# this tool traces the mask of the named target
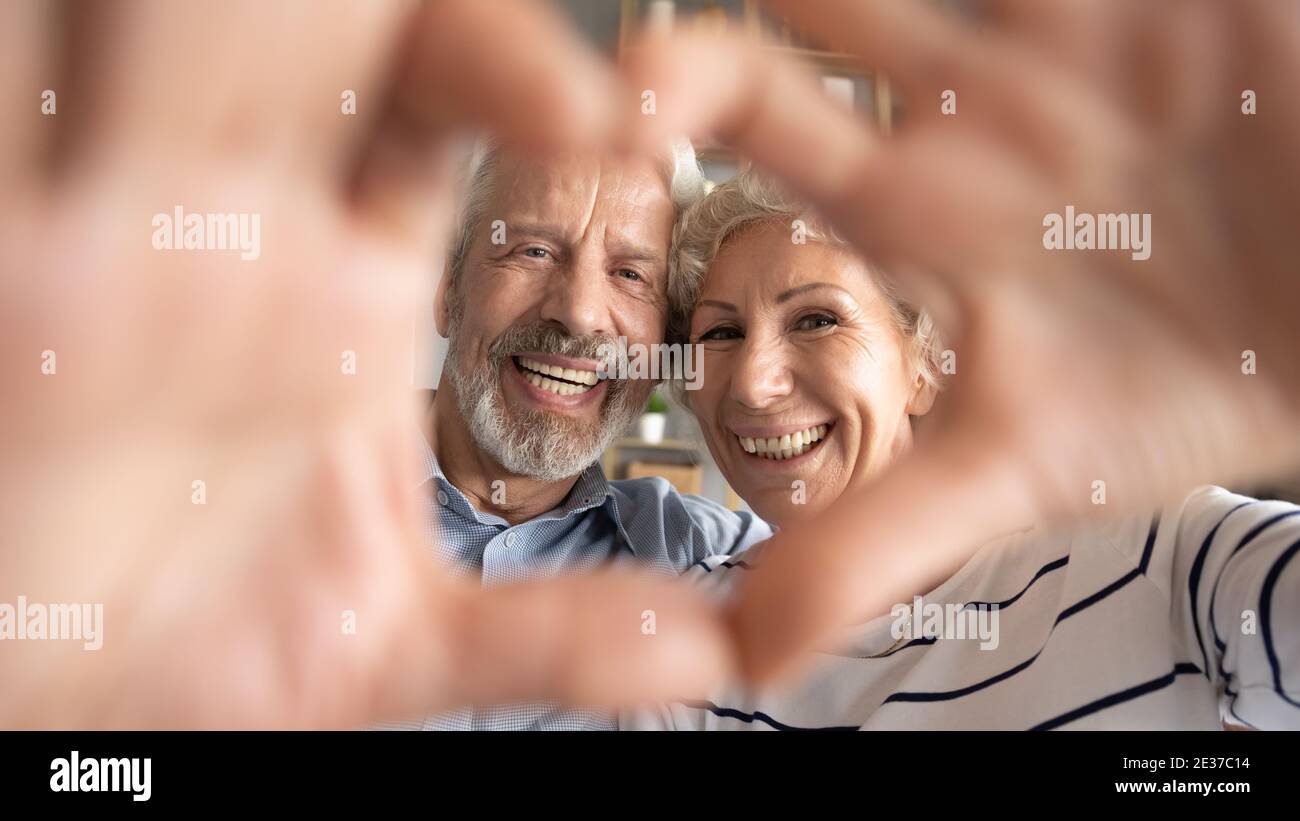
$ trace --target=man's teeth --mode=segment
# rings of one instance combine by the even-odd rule
[[[819,425],[808,429],[779,437],[761,438],[737,437],[742,447],[749,453],[766,459],[783,460],[798,456],[811,449],[826,436],[828,425]]]
[[[520,356],[518,360],[525,378],[536,387],[564,396],[580,394],[589,391],[599,380],[595,371],[579,370],[543,363]]]

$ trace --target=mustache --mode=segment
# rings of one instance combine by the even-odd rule
[[[510,326],[491,344],[488,354],[491,365],[499,368],[509,357],[521,351],[529,351],[596,361],[604,365],[605,373],[626,372],[616,370],[620,360],[626,360],[626,354],[618,350],[617,339],[611,336],[597,335],[572,336],[564,333],[552,325],[544,322],[538,322]]]

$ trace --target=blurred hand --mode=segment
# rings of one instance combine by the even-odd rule
[[[752,43],[695,35],[653,44],[628,63],[633,86],[655,90],[658,110],[637,136],[650,142],[677,131],[717,133],[808,197],[918,302],[934,311],[957,364],[930,436],[881,481],[846,496],[833,512],[804,529],[783,531],[761,571],[751,575],[734,616],[744,668],[754,676],[773,675],[839,625],[881,614],[945,578],[991,537],[1022,525],[1092,513],[1096,480],[1104,482],[1108,510],[1128,510],[1178,496],[1199,482],[1258,478],[1295,461],[1300,444],[1300,235],[1292,225],[1300,206],[1300,108],[1294,105],[1294,79],[1300,75],[1300,7],[1293,3],[1148,0],[991,0],[983,26],[951,18],[924,2],[774,0],[769,4],[805,30],[888,74],[902,90],[907,116],[888,138],[825,98],[810,78]],[[1149,260],[1130,250],[1046,250],[1046,217],[1074,212],[1150,215]],[[1246,114],[1242,105],[1253,95],[1259,113]],[[945,90],[956,108],[944,114]]]
[[[442,576],[420,529],[413,462],[418,429],[409,377],[410,320],[432,304],[432,268],[450,193],[444,156],[454,125],[472,121],[539,148],[603,145],[618,100],[609,73],[542,5],[524,0],[405,2],[49,3],[11,0],[0,7],[0,106],[7,124],[0,134],[0,320],[5,397],[0,409],[0,603],[102,603],[103,649],[87,652],[80,641],[0,640],[0,727],[349,725],[460,704],[532,697],[597,703],[701,688],[724,675],[728,653],[718,615],[677,585],[611,575],[483,593]],[[261,247],[238,250],[156,250],[157,214],[172,218],[178,206],[187,214],[234,213],[259,220]],[[659,635],[641,636],[641,612],[656,610]],[[343,113],[353,91],[356,115]]]

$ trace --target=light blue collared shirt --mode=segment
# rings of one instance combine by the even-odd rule
[[[426,527],[433,549],[459,576],[478,577],[486,586],[592,571],[613,561],[630,561],[663,575],[675,575],[713,555],[738,553],[773,535],[768,525],[749,512],[735,512],[699,496],[679,494],[666,479],[658,477],[608,481],[598,463],[584,471],[561,503],[555,509],[513,527],[501,517],[476,510],[463,493],[447,480],[429,444],[421,437],[423,476],[419,486],[427,492]],[[468,708],[396,725],[416,729],[616,729],[615,716],[542,704],[523,704],[477,709]]]

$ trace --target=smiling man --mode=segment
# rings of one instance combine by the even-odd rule
[[[593,569],[613,561],[631,561],[666,574],[679,573],[707,556],[741,550],[771,535],[768,526],[748,513],[736,513],[698,497],[678,495],[664,479],[606,480],[598,457],[639,416],[655,381],[603,377],[628,372],[606,358],[611,350],[662,344],[670,314],[668,252],[675,219],[704,189],[693,152],[683,143],[660,161],[612,162],[577,156],[538,158],[507,146],[482,145],[471,162],[464,205],[436,303],[437,330],[449,340],[449,354],[424,426],[430,536],[444,559],[460,572],[492,585]],[[423,728],[502,729],[615,728],[613,717],[538,704],[459,711],[418,722]]]

